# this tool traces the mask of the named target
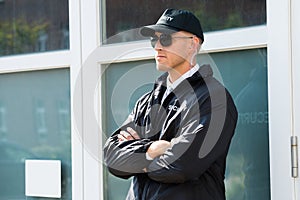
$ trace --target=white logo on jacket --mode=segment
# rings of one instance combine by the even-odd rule
[[[169,105],[168,107],[168,111],[169,110],[177,111],[178,107],[175,105]]]
[[[171,123],[171,122],[175,120],[175,119],[181,112],[186,110],[187,108],[187,102],[185,99],[179,108],[177,106],[173,105],[169,105],[168,108],[170,111],[171,109],[177,112],[171,117],[171,119],[165,121],[163,125],[162,133],[160,137],[161,138],[164,134],[167,129]],[[168,114],[167,119],[168,117],[169,116],[171,112]],[[174,104],[175,104],[177,100],[176,100]]]

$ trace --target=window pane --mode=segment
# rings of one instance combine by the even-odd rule
[[[269,165],[268,113],[267,80],[267,54],[266,49],[256,49],[251,50],[215,53],[208,55],[200,55],[198,59],[200,64],[210,63],[214,68],[215,76],[222,81],[231,93],[235,101],[239,113],[239,117],[235,135],[233,139],[227,161],[226,182],[226,194],[228,200],[270,200]],[[107,136],[111,134],[126,118],[138,98],[147,91],[151,89],[150,82],[155,80],[160,73],[155,70],[155,61],[142,61],[109,65],[104,75],[105,85],[105,100],[106,104],[105,117],[105,124]],[[129,181],[125,181],[112,176],[105,171],[106,176],[104,182],[104,188],[106,200],[123,200],[129,187]]]
[[[25,159],[32,159],[61,160],[62,166],[62,199],[71,199],[71,143],[70,139],[71,135],[70,124],[70,96],[69,69],[56,69],[50,70],[4,74],[0,74],[0,181],[0,199],[26,199],[25,194]],[[39,199],[37,198],[31,198],[27,197],[27,199]]]
[[[69,23],[68,0],[1,0],[0,5],[0,56],[26,53],[50,51],[54,50],[67,49],[69,48]]]
[[[165,1],[157,0],[153,1],[143,0],[134,0],[124,1],[118,0],[110,1],[106,0],[104,8],[105,8],[105,16],[103,16],[104,43],[109,43],[122,42],[142,39],[142,38],[135,29],[141,27],[141,26],[155,23],[166,8],[186,9],[191,11],[201,20],[202,27],[205,32],[225,29],[251,26],[265,24],[266,22],[266,0],[226,0],[222,1],[216,0],[188,0],[184,1],[180,0],[163,0]]]

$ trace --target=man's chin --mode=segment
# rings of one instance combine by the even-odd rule
[[[156,66],[157,70],[159,71],[166,72],[170,70],[171,69],[168,65],[162,64],[157,63]]]

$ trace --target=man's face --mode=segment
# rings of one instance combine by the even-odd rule
[[[190,63],[191,61],[191,55],[190,57],[191,48],[193,41],[193,35],[190,34],[186,32],[176,32],[171,35],[172,39],[171,40],[171,45],[167,46],[163,46],[160,41],[159,39],[154,46],[155,52],[156,50],[155,58],[157,66],[157,69],[161,71],[165,71],[169,72],[171,70],[175,70],[179,72],[181,67]],[[162,34],[163,33],[160,33],[156,32],[154,36],[159,38]]]

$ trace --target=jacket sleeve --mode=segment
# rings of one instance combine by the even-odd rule
[[[144,173],[143,169],[147,167],[151,163],[146,158],[145,154],[152,142],[148,139],[143,139],[143,136],[140,135],[141,139],[120,142],[118,139],[118,135],[121,130],[126,130],[127,127],[130,127],[137,131],[137,127],[134,121],[135,119],[136,111],[139,103],[138,102],[135,108],[121,127],[112,134],[107,140],[104,146],[103,152],[104,154],[104,162],[110,172],[116,176],[123,178],[128,178],[135,174],[140,173]]]
[[[144,173],[143,169],[149,165],[149,161],[146,159],[145,154],[148,148],[152,142],[148,139],[133,140],[129,141],[119,142],[117,136],[119,129],[115,134],[108,139],[105,145],[104,150],[104,161],[110,172],[116,176],[123,178],[128,178],[138,173]]]
[[[214,97],[208,97],[201,103],[197,103],[190,107],[184,115],[178,136],[171,140],[171,147],[162,155],[153,160],[153,162],[147,167],[148,176],[155,181],[166,183],[180,183],[199,178],[203,173],[209,169],[212,164],[216,164],[222,166],[223,162],[226,157],[230,142],[233,135],[237,119],[237,114],[232,100],[229,94],[226,93],[225,97],[221,97],[222,92],[218,91],[214,91]],[[222,167],[220,167],[220,174],[222,174]]]

